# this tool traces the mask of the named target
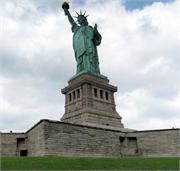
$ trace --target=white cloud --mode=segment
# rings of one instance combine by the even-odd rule
[[[136,129],[148,129],[167,128],[178,127],[179,125],[178,126],[180,119],[179,115],[180,107],[180,102],[179,93],[178,96],[172,99],[166,99],[159,97],[154,97],[148,90],[138,89],[131,92],[124,93],[123,95],[118,96],[117,101],[118,107],[118,111],[122,114],[124,121],[126,124],[126,126]]]
[[[119,91],[116,95],[118,110],[122,116],[126,126],[130,128],[143,129],[168,128],[173,126],[178,127],[179,122],[180,102],[179,96],[180,88],[178,77],[180,73],[179,52],[178,48],[179,44],[177,36],[179,33],[178,13],[177,6],[178,1],[171,3],[156,3],[141,10],[127,11],[125,9],[119,1],[107,1],[104,3],[96,3],[91,1],[86,1],[80,8],[79,4],[72,3],[71,8],[72,15],[76,15],[74,11],[86,10],[89,15],[89,24],[93,25],[97,22],[99,30],[103,37],[103,42],[98,48],[99,52],[100,64],[102,74],[107,75],[112,83],[118,85]],[[25,1],[1,1],[0,9],[1,23],[0,39],[3,43],[0,46],[0,72],[2,73],[0,81],[0,96],[3,103],[0,115],[1,121],[1,130],[13,130],[24,131],[28,129],[40,119],[44,118],[59,119],[64,112],[64,97],[60,93],[60,89],[66,85],[68,80],[75,72],[75,61],[72,46],[72,36],[70,25],[67,20],[57,1]]]

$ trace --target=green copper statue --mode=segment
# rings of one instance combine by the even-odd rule
[[[101,42],[101,40],[102,38],[97,29],[97,24],[95,24],[94,28],[88,25],[87,16],[81,12],[79,14],[76,12],[78,16],[76,17],[77,19],[78,24],[75,22],[73,18],[69,12],[69,4],[66,2],[64,2],[62,6],[62,7],[64,10],[65,14],[68,18],[68,19],[71,24],[72,28],[72,32],[74,33],[73,38],[73,47],[77,64],[77,73],[75,74],[79,74],[84,72],[88,72],[93,74],[100,75],[99,62],[98,58],[97,47]]]

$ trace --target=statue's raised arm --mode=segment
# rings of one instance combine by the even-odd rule
[[[76,12],[78,16],[76,17],[77,19],[78,24],[75,22],[73,18],[69,12],[69,4],[66,2],[64,2],[62,6],[63,10],[64,10],[65,14],[68,18],[68,19],[72,26],[73,38],[73,47],[77,64],[77,70],[76,74],[87,73],[87,72],[93,74],[100,75],[99,63],[97,50],[97,46],[100,45],[102,37],[101,36],[97,29],[97,27],[96,23],[94,27],[88,25],[87,15],[85,15],[86,13],[82,14],[81,10],[79,14]]]
[[[76,24],[74,20],[69,11],[69,7],[70,9],[68,2],[64,2],[62,5],[62,7],[66,16],[68,17],[68,19],[72,26]]]
[[[75,25],[76,25],[76,23],[71,15],[69,11],[69,6],[68,2],[64,2],[62,5],[63,11],[64,9],[64,14],[67,15],[68,19],[72,26]]]

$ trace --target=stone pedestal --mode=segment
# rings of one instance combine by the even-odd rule
[[[123,128],[123,124],[121,122],[121,118],[119,114],[117,113],[114,98],[114,94],[117,90],[117,87],[114,86],[109,84],[109,79],[108,81],[107,77],[102,76],[102,77],[86,73],[84,73],[72,79],[68,82],[69,84],[68,86],[61,90],[64,95],[65,93],[65,113],[61,119],[61,121],[65,122],[81,124],[86,125],[109,126],[114,127]]]

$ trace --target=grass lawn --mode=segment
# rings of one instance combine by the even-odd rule
[[[171,158],[164,157],[158,158],[143,158],[139,157],[137,158],[133,157],[125,158],[94,158],[62,157],[2,157],[1,160],[1,169],[4,170],[179,170],[179,158],[175,157]]]

